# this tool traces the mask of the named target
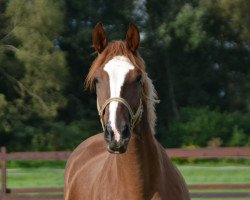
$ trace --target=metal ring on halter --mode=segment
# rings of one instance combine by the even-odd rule
[[[131,118],[130,125],[130,130],[134,130],[133,129],[135,126],[140,120],[142,115],[143,109],[142,101],[140,98],[140,103],[138,108],[134,115],[134,113],[133,112],[130,106],[125,99],[124,99],[120,97],[114,97],[107,99],[104,104],[100,108],[99,103],[97,98],[97,106],[98,112],[102,126],[103,130],[105,129],[103,119],[103,115],[104,111],[108,104],[109,104],[113,101],[115,101],[123,104],[124,105],[125,105],[129,112]]]

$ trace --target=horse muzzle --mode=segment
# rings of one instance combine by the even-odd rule
[[[131,136],[130,130],[128,125],[125,125],[119,128],[120,129],[114,132],[111,127],[110,123],[107,123],[106,127],[105,125],[104,136],[105,140],[107,144],[107,148],[110,153],[114,153],[118,154],[125,153],[127,149],[128,144],[130,139],[130,134]]]

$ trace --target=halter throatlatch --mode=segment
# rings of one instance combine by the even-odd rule
[[[130,130],[134,130],[133,129],[140,120],[142,115],[143,109],[142,101],[140,98],[140,103],[138,108],[134,115],[134,113],[133,112],[130,106],[126,100],[120,97],[114,97],[107,99],[104,104],[100,107],[97,98],[97,106],[98,112],[102,126],[103,130],[105,130],[105,128],[103,119],[103,115],[105,108],[113,101],[117,101],[115,102],[122,103],[128,110],[131,118],[130,121]]]

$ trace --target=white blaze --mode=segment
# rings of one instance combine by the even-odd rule
[[[104,69],[108,74],[110,83],[110,98],[115,97],[120,97],[121,89],[124,83],[126,76],[129,71],[134,69],[133,65],[127,57],[123,56],[115,56],[115,57],[105,64]],[[121,135],[117,129],[116,126],[116,113],[118,105],[118,102],[112,101],[109,105],[109,120],[111,123],[111,127],[114,133],[115,139],[116,141],[120,141]]]

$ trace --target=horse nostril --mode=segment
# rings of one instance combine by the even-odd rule
[[[129,125],[125,125],[123,128],[122,133],[122,138],[124,139],[128,139],[130,136],[130,130]]]
[[[104,133],[105,137],[105,138],[107,141],[111,141],[114,135],[114,133],[111,127],[110,123],[107,123],[105,127]]]

